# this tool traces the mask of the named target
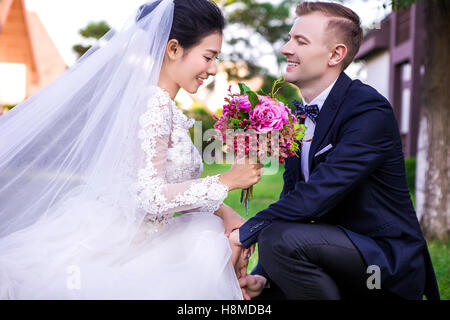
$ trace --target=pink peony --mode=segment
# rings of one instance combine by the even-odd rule
[[[239,111],[240,111],[249,113],[251,110],[251,104],[248,98],[248,95],[244,95],[237,97],[233,100],[233,105],[234,103]]]
[[[284,125],[289,121],[289,109],[281,102],[273,99],[269,97],[260,96],[260,102],[250,113],[250,121],[253,126],[255,126],[258,132],[270,132],[274,130],[282,130]]]

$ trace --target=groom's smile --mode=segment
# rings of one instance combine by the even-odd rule
[[[281,52],[287,59],[288,64],[286,70],[286,80],[299,86],[306,84],[321,77],[327,70],[329,60],[331,51],[329,45],[331,36],[329,31],[325,33],[330,18],[320,13],[312,13],[297,18],[293,26],[288,35],[289,41],[282,47]]]
[[[288,61],[287,72],[291,72],[292,71],[297,67],[301,64],[298,62],[293,61],[289,60]]]

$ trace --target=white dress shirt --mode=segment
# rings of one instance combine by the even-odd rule
[[[314,135],[315,128],[315,124],[309,117],[305,117],[305,126],[307,127],[304,138],[302,143],[301,152],[301,156],[302,172],[305,178],[305,181],[308,181],[309,177],[309,167],[308,160],[311,143]],[[318,105],[319,113],[323,105],[329,94],[337,80],[337,78],[333,83],[309,103],[303,98],[304,105]]]

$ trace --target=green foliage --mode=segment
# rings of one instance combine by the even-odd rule
[[[301,141],[304,137],[307,127],[303,124],[295,124],[294,127],[295,130],[301,129],[301,131],[298,131],[296,134],[296,140]]]
[[[13,109],[16,105],[3,105],[3,108],[9,110]]]
[[[408,8],[418,1],[415,0],[391,0],[390,3],[392,10],[399,10]],[[385,4],[383,4],[383,7],[385,8],[388,6]],[[420,1],[424,1],[422,0],[417,0]]]
[[[450,300],[450,243],[442,242],[435,240],[428,243],[428,246],[430,253],[438,284],[440,294],[442,300]]]
[[[74,51],[78,54],[78,57],[80,57],[84,55],[92,46],[90,45],[86,46],[80,45],[82,44],[77,44],[72,47]]]
[[[227,22],[231,24],[237,23],[243,26],[250,27],[266,39],[269,43],[274,44],[278,41],[286,36],[292,26],[288,21],[290,13],[298,2],[299,1],[287,0],[283,0],[276,4],[269,2],[261,2],[257,0],[242,0],[238,1],[230,1],[228,5],[237,4],[232,11],[230,11],[227,17]]]
[[[299,91],[296,87],[289,83],[284,82],[279,85],[277,93],[276,98],[284,103],[293,111],[295,111],[296,107],[292,105],[291,101],[296,100],[302,101],[300,96]],[[258,93],[265,95],[269,95],[273,87],[273,82],[277,81],[277,77],[270,75],[266,75],[263,85]]]
[[[203,133],[210,129],[213,129],[216,121],[212,117],[212,113],[204,105],[194,102],[191,109],[183,111],[185,115],[198,121],[202,121],[202,131]],[[189,129],[189,132],[192,140],[194,141],[194,127]],[[202,151],[210,142],[202,140]]]
[[[284,57],[280,53],[277,48],[286,40],[287,35],[293,25],[294,8],[300,2],[296,0],[282,0],[275,4],[270,1],[262,2],[258,0],[215,0],[215,2],[222,6],[224,10],[228,25],[243,31],[235,34],[227,34],[226,41],[233,48],[226,58],[227,60],[237,62],[244,62],[248,68],[248,75],[244,77],[239,77],[237,67],[232,67],[227,70],[230,79],[245,80],[259,75],[264,77],[269,73],[266,68],[257,63],[264,55],[272,55],[277,57],[277,61],[283,61]],[[273,48],[273,52],[264,52],[263,48]],[[254,43],[258,43],[262,48],[255,47]]]
[[[92,38],[97,39],[97,40],[101,38],[111,29],[109,25],[104,21],[100,21],[102,22],[94,23],[89,23],[87,27],[79,31],[80,34],[85,38]]]
[[[273,98],[276,98],[274,97],[278,96],[278,92],[279,92],[281,88],[279,86],[283,84],[285,81],[284,77],[279,77],[281,78],[277,79],[273,82],[270,96]]]
[[[248,94],[247,95],[251,104],[251,108],[253,109],[254,107],[260,103],[259,99],[256,93],[252,91],[249,87],[242,83],[239,83],[239,86],[241,94],[242,95]]]
[[[412,158],[406,158],[405,160],[405,164],[406,174],[409,190],[414,193],[415,189],[416,166],[416,158],[414,157],[410,157]]]
[[[79,30],[80,35],[85,38],[89,42],[94,43],[105,35],[111,29],[109,25],[104,21],[94,23],[90,23],[83,29]],[[92,46],[92,44],[85,45],[81,44],[77,44],[73,46],[73,49],[78,55],[80,57],[86,53]]]
[[[248,219],[252,217],[260,211],[265,209],[273,202],[277,201],[281,192],[283,184],[283,180],[282,176],[284,171],[284,166],[280,165],[278,172],[273,175],[262,175],[260,182],[254,186],[254,198],[250,203],[248,218],[245,214],[245,208],[240,202],[240,198],[241,190],[234,190],[230,192],[225,200],[225,203],[234,209],[242,216]],[[231,165],[227,164],[204,164],[204,170],[201,176],[204,177],[227,172],[230,169]],[[264,166],[267,168],[270,164]]]
[[[205,108],[205,106],[198,104],[194,103],[190,111],[187,112],[193,115],[202,117],[206,116],[210,116],[211,114],[208,109]]]

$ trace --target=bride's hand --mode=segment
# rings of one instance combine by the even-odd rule
[[[248,275],[247,273],[247,269],[250,256],[251,248],[246,249],[239,245],[235,243],[230,238],[230,244],[232,251],[231,260],[235,273],[240,284],[245,282]],[[248,294],[247,288],[241,285],[241,289],[243,296],[245,300],[250,300],[249,292]]]
[[[250,187],[255,184],[259,181],[264,170],[263,165],[259,163],[251,164],[248,158],[246,158],[245,161],[239,160],[234,163],[229,171],[219,176],[220,181],[224,184],[227,185],[230,191],[236,189],[245,189]]]
[[[250,249],[246,249],[238,245],[234,244],[233,245],[230,240],[230,244],[232,251],[231,258],[230,258],[237,277],[239,279],[246,276],[247,274],[247,270],[250,254]]]
[[[255,246],[254,244],[248,248],[244,248],[238,238],[239,236],[238,229],[231,234],[229,238],[230,246],[232,250],[231,261],[238,279],[247,275],[247,269],[250,258],[254,251]]]
[[[243,247],[236,244],[232,243],[232,240],[228,240],[230,241],[230,246],[232,251],[230,259],[237,276],[239,277],[240,275],[240,273],[238,269],[239,265],[239,261],[241,260],[242,250],[243,252]]]
[[[226,236],[229,237],[231,232],[236,229],[240,228],[246,221],[247,220],[242,217],[234,210],[230,207],[224,204],[223,204],[220,209],[221,211],[220,215],[223,220],[225,231]]]
[[[251,249],[242,248],[242,250],[235,267],[235,270],[238,277],[238,279],[247,275],[247,271],[249,260],[251,256]]]

